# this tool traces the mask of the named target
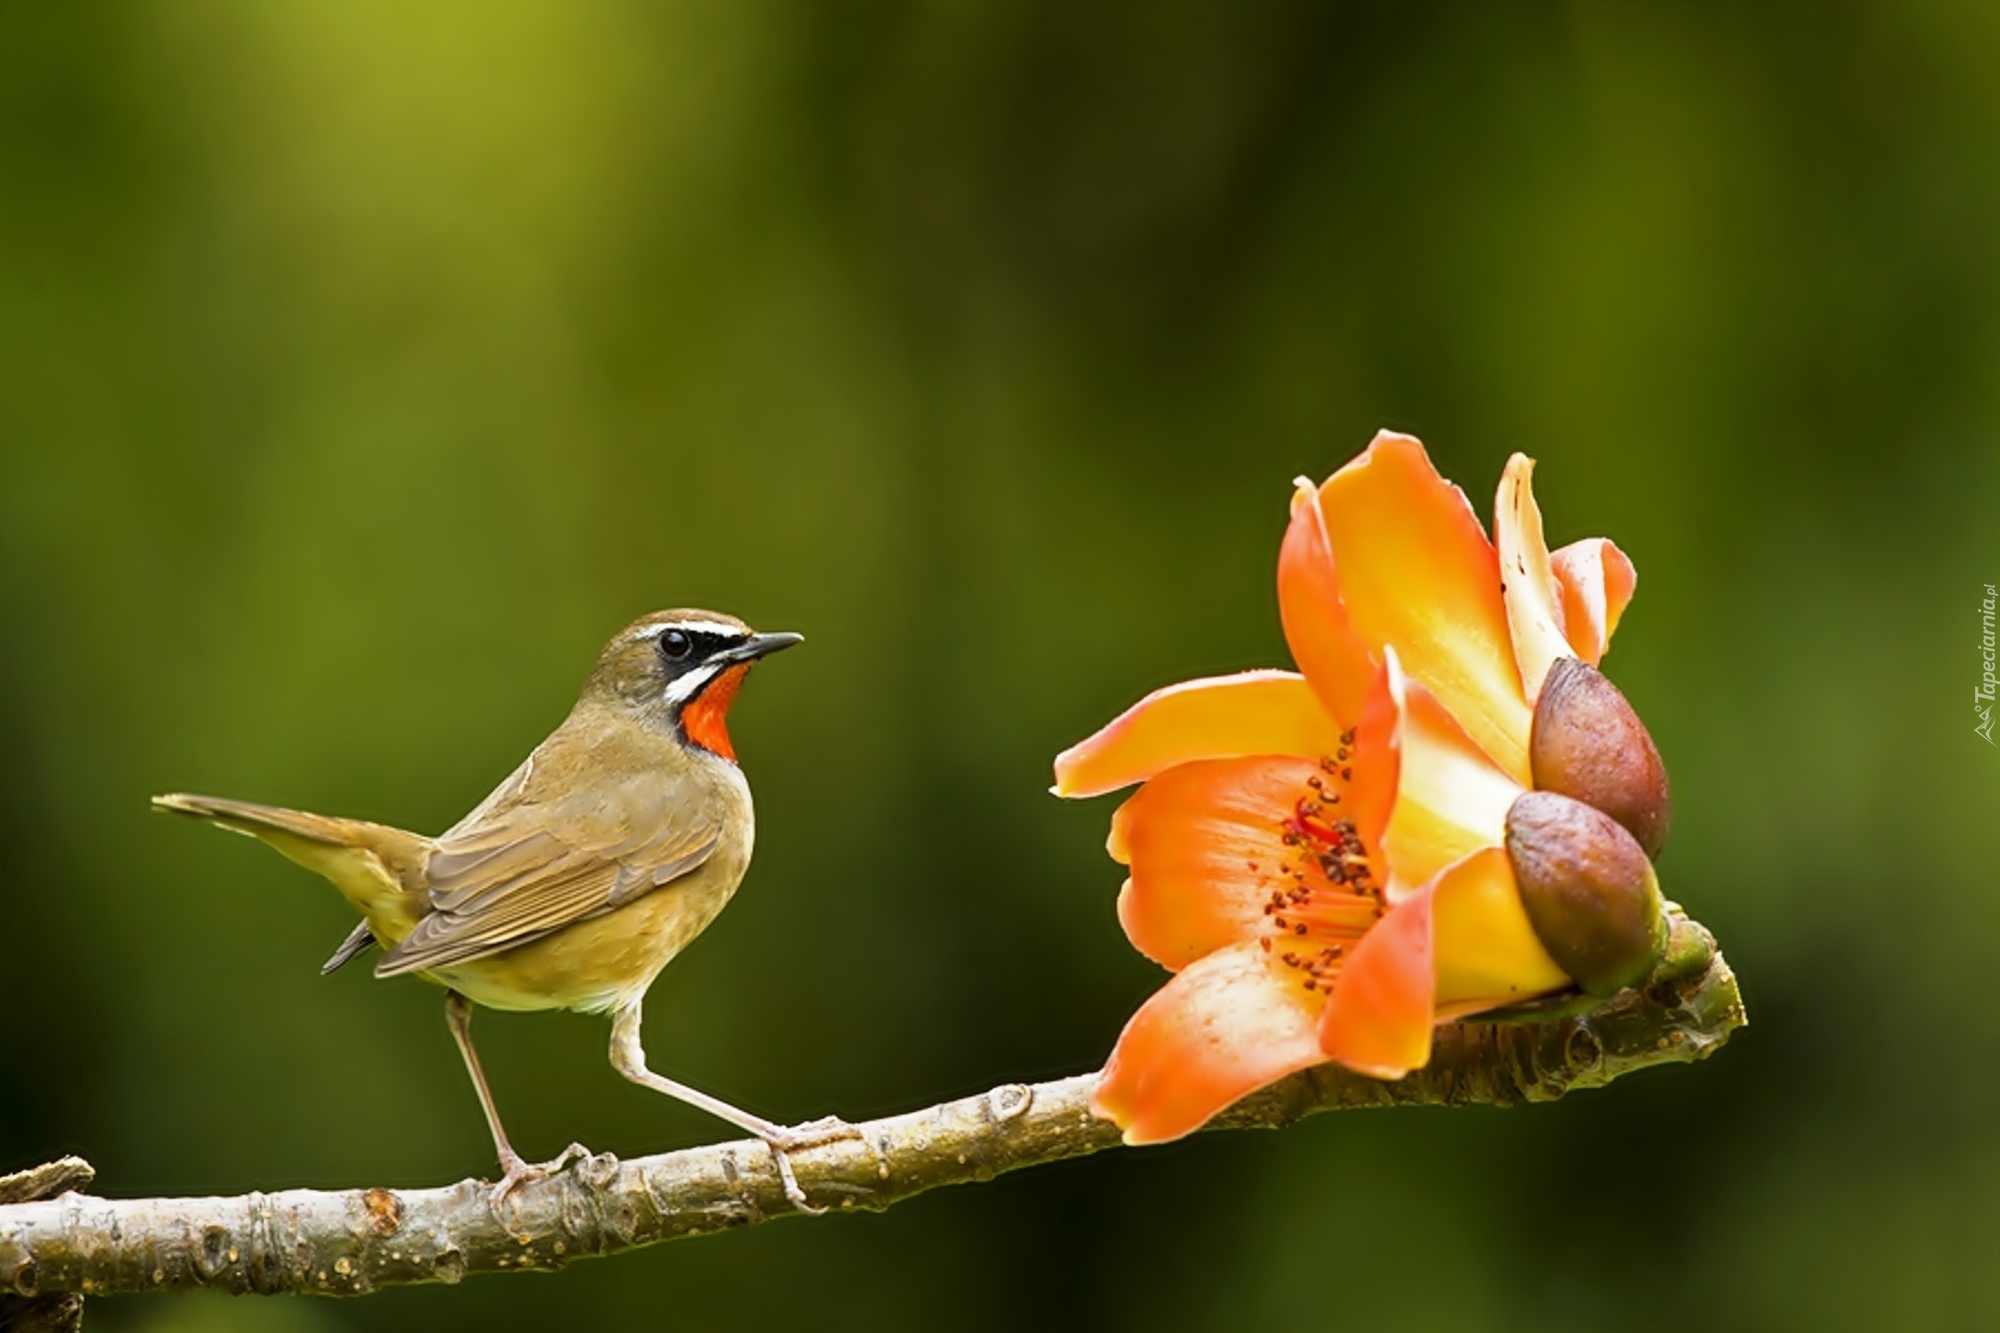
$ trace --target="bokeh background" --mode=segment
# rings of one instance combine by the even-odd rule
[[[2000,575],[2000,9],[1962,4],[1442,6],[688,3],[185,2],[0,8],[0,1169],[79,1150],[114,1194],[444,1182],[492,1169],[486,1136],[430,987],[315,971],[350,921],[324,885],[253,844],[148,813],[150,792],[199,789],[441,829],[484,794],[563,714],[602,640],[648,608],[709,604],[811,641],[756,676],[734,725],[760,803],[760,854],[742,896],[653,990],[647,1040],[657,1066],[778,1118],[886,1113],[991,1085],[1091,1068],[1159,975],[1121,940],[1101,838],[1110,808],[1048,798],[1049,757],[1152,686],[1284,659],[1271,579],[1293,474],[1330,472],[1383,425],[1417,432],[1484,512],[1508,451],[1532,452],[1552,540],[1614,534],[1642,573],[1609,667],[1651,723],[1676,782],[1667,887],[1717,930],[1743,979],[1753,1024],[1706,1066],[1654,1072],[1549,1108],[1360,1114],[1049,1168],[868,1215],[764,1227],[533,1276],[335,1301],[99,1300],[92,1325],[117,1329],[873,1328],[1968,1328],[2000,1309],[2000,1007],[1993,1004],[2000,753],[1972,733],[1979,597]],[[718,1125],[619,1081],[597,1019],[488,1017],[481,1044],[517,1142],[541,1155],[574,1138],[628,1155],[716,1139]]]

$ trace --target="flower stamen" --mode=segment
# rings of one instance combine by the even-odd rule
[[[1334,755],[1321,757],[1302,794],[1279,822],[1279,840],[1292,853],[1262,909],[1270,928],[1259,944],[1274,961],[1303,974],[1301,983],[1307,991],[1329,992],[1347,951],[1384,912],[1383,892],[1375,877],[1376,860],[1361,838],[1355,821],[1340,813],[1341,785],[1351,780],[1350,750],[1354,732],[1348,731]],[[1295,946],[1303,939],[1320,947],[1273,949],[1274,937]]]

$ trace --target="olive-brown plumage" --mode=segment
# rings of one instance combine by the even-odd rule
[[[448,987],[447,1015],[485,1110],[505,1174],[494,1197],[563,1163],[528,1164],[514,1152],[501,1126],[469,1036],[469,1004],[512,1010],[569,1009],[613,1014],[612,1062],[624,1076],[727,1119],[770,1143],[793,1201],[805,1207],[784,1152],[851,1131],[835,1120],[786,1129],[650,1072],[639,1039],[641,1002],[653,978],[728,903],[748,865],[755,837],[751,797],[729,741],[723,718],[752,661],[799,641],[791,634],[757,634],[732,617],[694,609],[647,615],[620,632],[605,648],[570,715],[499,787],[452,828],[433,838],[382,825],[180,793],[155,798],[156,807],[197,816],[258,838],[332,882],[363,919],[326,965],[328,972],[379,943],[378,977],[414,973]]]

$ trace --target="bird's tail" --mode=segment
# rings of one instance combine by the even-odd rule
[[[229,799],[181,793],[154,796],[152,803],[156,809],[190,815],[216,823],[231,830],[275,842],[279,838],[330,846],[350,846],[354,840],[345,830],[355,822],[305,812]]]
[[[327,878],[366,918],[385,944],[393,944],[413,927],[427,901],[423,872],[432,845],[428,838],[389,826],[222,798],[174,793],[153,797],[154,809],[190,815],[267,843],[289,859]]]

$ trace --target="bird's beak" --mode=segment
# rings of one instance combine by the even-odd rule
[[[793,632],[756,633],[745,642],[718,655],[725,660],[733,662],[748,662],[803,642],[803,636]]]

